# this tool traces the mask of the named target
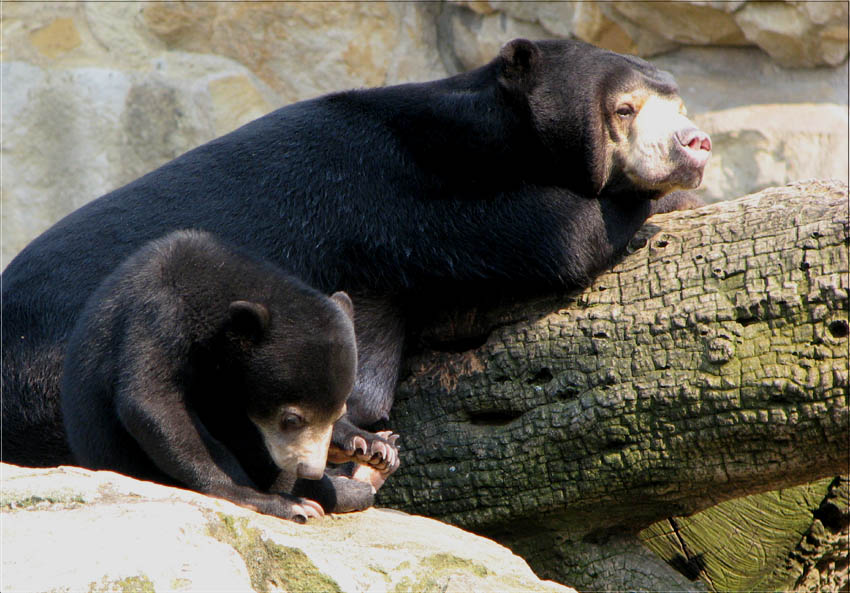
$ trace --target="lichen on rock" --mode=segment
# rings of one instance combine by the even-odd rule
[[[341,589],[333,579],[321,573],[303,552],[296,548],[279,545],[263,537],[259,529],[251,527],[246,517],[238,518],[219,512],[219,520],[209,524],[209,533],[216,539],[233,547],[244,560],[249,573],[254,590],[261,593],[283,589],[291,593],[340,593]]]

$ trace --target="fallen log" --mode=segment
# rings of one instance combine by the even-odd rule
[[[380,504],[436,517],[521,547],[530,532],[591,539],[614,533],[634,533],[663,518],[694,513],[731,498],[797,485],[847,472],[850,452],[850,413],[848,409],[848,247],[850,240],[847,185],[836,182],[809,181],[767,190],[736,200],[650,218],[619,262],[584,290],[564,295],[552,295],[495,310],[464,311],[465,330],[480,339],[458,339],[458,315],[433,326],[427,336],[430,346],[409,356],[392,415],[392,427],[403,435],[403,465],[380,494]]]

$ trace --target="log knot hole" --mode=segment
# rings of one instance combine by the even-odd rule
[[[850,326],[847,320],[841,319],[837,319],[830,322],[827,326],[827,328],[832,337],[837,338],[846,338],[850,333]]]

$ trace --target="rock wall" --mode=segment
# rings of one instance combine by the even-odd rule
[[[575,37],[616,50],[644,55],[675,74],[694,119],[713,135],[715,150],[702,190],[709,202],[808,177],[847,179],[848,9],[846,2],[599,2],[563,3],[468,0],[437,3],[152,3],[114,2],[3,3],[2,94],[2,268],[26,243],[68,212],[194,147],[281,105],[335,90],[438,78],[485,63],[510,37]]]

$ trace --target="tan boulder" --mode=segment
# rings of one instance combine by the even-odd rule
[[[572,36],[612,50],[646,56],[656,55],[689,45],[716,46],[758,46],[781,64],[795,67],[836,66],[848,57],[848,6],[846,2],[814,2],[801,0],[788,2],[685,0],[642,2],[584,2],[578,3],[459,0],[454,3],[488,19],[498,19],[504,31],[520,28],[522,23],[538,25],[551,35],[559,37]]]
[[[735,20],[748,40],[762,48],[778,62],[786,66],[807,67],[822,65],[836,66],[846,60],[848,55],[848,4],[844,2],[750,2],[735,14]]]

